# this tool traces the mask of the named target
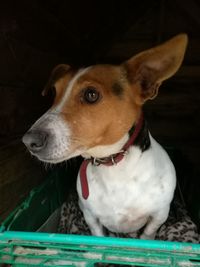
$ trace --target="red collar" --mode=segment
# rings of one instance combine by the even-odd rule
[[[133,133],[129,139],[120,151],[117,153],[105,158],[95,158],[85,159],[82,163],[80,169],[80,178],[82,190],[82,195],[84,199],[87,199],[89,195],[89,188],[87,178],[87,167],[90,162],[95,165],[97,166],[101,164],[108,166],[111,166],[116,164],[122,160],[127,152],[127,151],[131,145],[133,145],[135,140],[137,137],[142,127],[143,123],[143,116],[142,114],[135,128]]]

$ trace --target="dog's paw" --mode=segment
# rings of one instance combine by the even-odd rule
[[[156,235],[156,233],[154,233],[150,235],[148,235],[143,232],[140,236],[140,239],[149,240],[154,240]]]

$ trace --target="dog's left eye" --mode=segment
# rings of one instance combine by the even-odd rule
[[[84,90],[84,94],[83,92],[82,100],[87,103],[92,104],[96,103],[100,98],[100,94],[95,87],[89,87],[85,89]]]

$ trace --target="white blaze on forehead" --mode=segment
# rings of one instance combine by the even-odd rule
[[[60,101],[54,108],[54,110],[59,111],[61,110],[64,105],[66,101],[69,97],[71,93],[75,83],[76,83],[79,78],[87,72],[88,72],[91,67],[86,67],[88,68],[81,69],[79,70],[69,83],[65,90],[64,96],[62,97]]]

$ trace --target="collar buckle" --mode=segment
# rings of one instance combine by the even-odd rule
[[[94,158],[92,156],[91,160],[93,165],[95,166],[99,166],[101,164],[99,160],[100,159]]]

